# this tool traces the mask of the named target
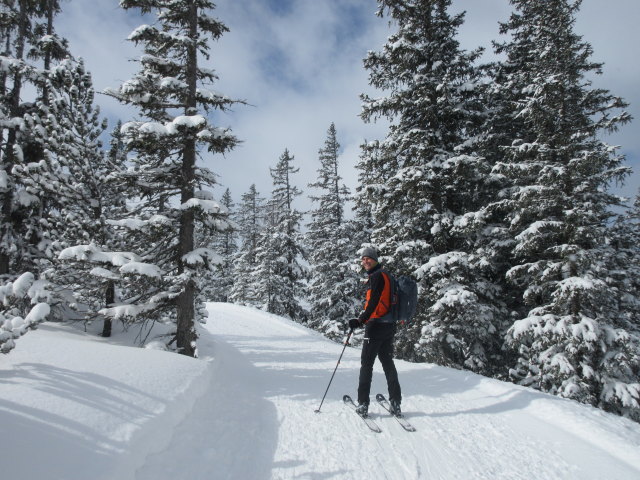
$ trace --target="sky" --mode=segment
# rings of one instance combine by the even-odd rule
[[[236,203],[253,183],[264,198],[269,197],[272,187],[269,171],[286,148],[295,158],[294,163],[300,170],[292,180],[304,192],[296,207],[305,211],[310,206],[306,197],[308,184],[315,181],[319,166],[318,150],[323,147],[330,124],[335,123],[340,149],[340,173],[346,186],[353,190],[357,184],[360,145],[366,140],[383,139],[386,133],[386,123],[365,124],[359,117],[362,93],[378,94],[368,84],[368,74],[362,62],[368,50],[380,50],[391,33],[387,20],[376,16],[376,0],[217,0],[214,15],[225,23],[230,30],[212,47],[211,58],[204,66],[215,69],[220,78],[214,88],[227,96],[247,102],[215,116],[214,123],[222,127],[230,127],[243,144],[224,156],[204,156],[204,163],[219,176],[218,199],[228,187]],[[604,63],[603,74],[592,79],[595,87],[606,88],[629,103],[628,111],[636,120],[604,139],[609,143],[620,146],[634,172],[625,185],[616,187],[613,191],[634,198],[640,186],[640,136],[637,131],[640,120],[640,65],[635,59],[640,37],[637,21],[640,17],[640,3],[636,0],[584,0],[574,28],[594,49],[592,60]],[[72,53],[83,58],[93,77],[96,91],[118,86],[137,70],[133,61],[142,51],[125,39],[133,29],[146,22],[137,11],[126,12],[118,7],[119,0],[71,0],[62,2],[63,13],[58,17],[57,31],[70,41]],[[507,0],[453,0],[452,13],[466,11],[466,23],[460,27],[458,39],[465,50],[486,47],[485,61],[491,58],[491,40],[501,40],[497,22],[507,20],[512,9]],[[112,127],[118,118],[126,121],[135,117],[136,112],[123,107],[110,97],[98,95],[97,102]]]

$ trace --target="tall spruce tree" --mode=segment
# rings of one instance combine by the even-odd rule
[[[15,165],[35,165],[42,161],[47,162],[45,153],[51,145],[44,145],[41,133],[42,123],[50,116],[48,87],[50,83],[49,72],[53,60],[59,60],[68,55],[66,41],[57,36],[53,28],[54,17],[59,11],[59,2],[55,0],[7,1],[0,4],[2,37],[5,50],[2,60],[2,110],[0,162],[0,194],[2,201],[0,216],[0,276],[10,279],[29,270],[39,277],[40,260],[48,254],[42,250],[40,241],[46,229],[41,219],[49,214],[49,198],[42,197],[41,192],[30,192],[14,172]]]
[[[604,280],[616,289],[617,293],[615,298],[618,315],[615,319],[616,325],[640,335],[640,195],[637,195],[633,204],[622,213],[618,214],[616,219],[608,231],[606,243],[602,245],[602,258],[606,259],[608,274]]]
[[[231,302],[246,305],[259,306],[259,291],[261,287],[260,283],[254,275],[257,267],[257,254],[260,236],[264,225],[265,209],[264,200],[257,190],[255,184],[252,184],[248,192],[242,195],[241,202],[237,216],[238,232],[240,243],[239,250],[233,262],[233,284],[230,297]]]
[[[294,158],[286,148],[275,167],[269,169],[274,184],[271,197],[268,203],[265,227],[261,233],[256,252],[257,268],[253,274],[262,287],[258,293],[262,307],[268,312],[287,317],[298,322],[306,321],[307,313],[301,302],[306,296],[304,281],[307,274],[300,262],[304,256],[300,226],[302,215],[294,206],[293,201],[302,193],[293,183],[293,175],[300,170],[292,165]]]
[[[4,50],[0,63],[1,76],[0,137],[0,287],[3,306],[0,310],[0,322],[2,329],[0,344],[4,352],[13,348],[13,338],[22,334],[50,314],[50,305],[57,303],[53,294],[54,287],[44,276],[56,254],[52,244],[58,239],[60,222],[55,219],[64,218],[63,206],[59,205],[59,194],[46,189],[51,178],[45,177],[32,181],[37,169],[54,170],[62,146],[42,133],[60,112],[51,103],[51,98],[65,94],[65,85],[58,85],[58,92],[52,93],[55,81],[51,74],[54,63],[68,55],[67,43],[56,34],[53,27],[55,15],[59,12],[59,2],[55,0],[7,1],[0,4],[0,29]],[[26,170],[34,171],[33,176],[24,175]]]
[[[623,156],[600,139],[603,133],[614,131],[631,118],[623,112],[624,102],[603,89],[593,88],[587,76],[601,73],[601,65],[590,60],[593,48],[573,31],[581,1],[564,0],[534,2],[511,0],[515,10],[508,22],[501,25],[501,32],[510,35],[509,40],[496,46],[496,53],[506,56],[496,69],[493,81],[501,124],[495,128],[503,135],[502,148],[503,161],[496,164],[494,173],[508,179],[497,208],[501,209],[514,242],[507,280],[521,293],[517,319],[508,332],[507,344],[517,356],[510,375],[518,382],[555,394],[639,418],[640,391],[638,387],[639,355],[637,338],[617,321],[621,313],[616,307],[616,290],[607,280],[607,266],[602,252],[607,236],[607,224],[620,200],[609,191],[610,183],[622,180],[629,170],[623,166]]]
[[[334,123],[328,129],[324,147],[319,150],[319,158],[320,166],[317,180],[309,186],[319,191],[318,195],[310,196],[315,206],[311,211],[311,218],[305,238],[310,266],[310,277],[308,289],[310,308],[310,317],[309,326],[324,333],[331,338],[341,338],[349,318],[353,317],[357,306],[358,279],[351,267],[359,245],[353,243],[352,224],[346,220],[344,211],[349,192],[338,173],[340,148]]]
[[[370,200],[371,192],[367,191],[370,184],[374,190],[377,180],[377,175],[373,172],[376,172],[378,167],[379,141],[370,141],[372,142],[365,141],[360,147],[361,150],[358,163],[355,167],[359,170],[358,177],[358,181],[354,197],[353,242],[357,245],[370,244],[371,240],[371,235],[375,225],[374,224],[373,205]]]
[[[204,281],[203,290],[203,294],[209,301],[224,302],[228,302],[232,291],[234,280],[233,270],[234,260],[238,249],[237,244],[237,232],[236,228],[230,228],[220,232],[216,232],[212,235],[207,236],[203,235],[199,243],[203,246],[207,246],[217,252],[220,257],[219,261],[216,265],[212,265]],[[225,208],[231,218],[235,217],[234,210],[235,205],[228,187],[220,200],[221,206]]]
[[[46,89],[49,93],[45,116],[33,114],[25,116],[25,123],[38,132],[37,141],[45,147],[43,161],[15,165],[14,171],[26,188],[40,198],[41,209],[45,214],[40,221],[47,228],[40,236],[39,246],[44,247],[53,265],[47,270],[48,278],[60,287],[74,292],[78,298],[72,303],[81,303],[91,307],[89,315],[94,315],[97,309],[105,307],[105,291],[109,289],[110,280],[92,275],[90,266],[77,270],[68,264],[60,264],[56,261],[59,253],[63,248],[91,243],[103,246],[109,244],[114,249],[113,240],[109,233],[106,220],[113,209],[123,211],[125,207],[121,189],[113,186],[109,180],[111,175],[123,167],[122,160],[118,164],[104,153],[100,139],[106,127],[106,121],[99,118],[100,111],[94,104],[94,92],[91,77],[85,69],[83,62],[68,58],[50,69]]]
[[[196,354],[196,336],[195,322],[202,309],[198,302],[198,293],[201,270],[217,258],[216,253],[206,248],[196,248],[194,234],[197,221],[210,230],[227,229],[226,214],[207,189],[215,183],[215,176],[210,170],[196,165],[201,147],[214,154],[224,152],[234,147],[238,141],[228,130],[215,127],[206,116],[210,111],[227,109],[234,101],[207,88],[216,78],[215,73],[201,64],[207,58],[211,40],[216,40],[228,30],[224,24],[210,15],[215,5],[209,0],[121,0],[120,4],[123,9],[138,9],[144,14],[156,14],[156,25],[140,25],[128,39],[143,46],[145,52],[139,59],[140,71],[118,89],[107,92],[124,103],[137,107],[145,120],[125,123],[123,130],[128,151],[136,154],[131,157],[133,168],[123,177],[123,181],[136,185],[141,193],[132,218],[121,223],[126,229],[134,226],[143,240],[138,246],[144,267],[132,266],[130,272],[152,280],[138,310],[126,309],[127,315],[134,311],[156,312],[162,310],[175,319],[177,326],[175,338],[178,352],[192,356]],[[122,314],[119,309],[110,314]]]
[[[482,251],[476,251],[477,239],[483,229],[481,210],[491,197],[488,181],[489,167],[477,151],[485,112],[481,100],[481,73],[474,63],[482,51],[464,52],[454,36],[463,21],[463,14],[449,15],[451,0],[380,0],[378,14],[391,16],[397,28],[380,52],[370,52],[364,64],[370,72],[370,84],[387,92],[383,98],[371,98],[365,95],[362,116],[366,122],[385,115],[391,122],[386,139],[377,145],[370,145],[369,159],[375,161],[364,193],[371,204],[375,224],[371,239],[383,252],[383,260],[398,273],[413,274],[421,280],[420,308],[412,331],[400,338],[399,350],[407,356],[487,373],[492,371],[499,362],[500,348],[499,334],[504,320],[504,311],[493,276],[494,272]]]

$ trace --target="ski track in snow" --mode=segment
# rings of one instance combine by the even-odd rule
[[[0,425],[0,451],[14,462],[3,462],[2,478],[33,480],[41,478],[112,480],[251,480],[322,479],[355,480],[636,480],[640,478],[640,425],[597,409],[470,373],[431,365],[396,361],[403,392],[403,411],[418,432],[406,432],[375,400],[376,392],[388,393],[379,361],[375,363],[370,414],[383,431],[374,434],[341,400],[344,393],[355,397],[360,361],[360,348],[347,347],[320,413],[316,412],[343,346],[288,320],[250,308],[224,304],[208,304],[210,319],[200,332],[198,361],[170,353],[118,346],[118,339],[105,340],[61,325],[46,325],[25,337],[0,366]]]
[[[183,445],[189,445],[185,437],[208,438],[213,442],[200,447],[206,469],[192,469],[190,478],[317,479],[474,479],[638,479],[640,456],[637,451],[640,429],[634,424],[636,443],[626,455],[618,455],[597,438],[590,441],[588,427],[594,428],[592,416],[602,417],[602,421],[631,423],[584,406],[469,373],[427,365],[397,361],[404,396],[403,411],[419,431],[406,433],[373,399],[377,390],[386,393],[386,383],[380,365],[376,363],[372,388],[371,416],[384,430],[381,434],[370,432],[360,419],[343,405],[342,394],[354,396],[359,368],[359,349],[347,348],[320,413],[315,414],[342,347],[303,327],[266,313],[230,305],[210,305],[210,319],[205,329],[213,335],[201,335],[201,349],[211,353],[215,379],[211,389],[197,407],[209,411],[211,420],[202,425],[200,414],[176,432],[175,444],[162,455],[174,454]],[[581,436],[565,428],[559,417],[576,411],[586,419],[587,428]],[[157,478],[162,469],[160,457],[151,461],[158,469],[148,476],[138,475],[138,480]],[[620,438],[613,438],[612,445],[619,447]]]

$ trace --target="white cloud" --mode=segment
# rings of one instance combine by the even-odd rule
[[[229,126],[244,143],[225,157],[208,158],[207,163],[220,177],[221,184],[230,188],[236,202],[253,182],[264,197],[272,190],[269,169],[287,147],[295,157],[300,170],[297,185],[303,189],[316,178],[318,148],[323,146],[329,124],[335,122],[342,149],[342,175],[352,189],[358,176],[353,167],[358,160],[358,146],[364,139],[383,138],[385,125],[365,125],[360,118],[360,93],[371,91],[361,62],[368,50],[380,50],[390,32],[387,19],[376,18],[377,2],[372,0],[218,0],[214,14],[231,28],[213,47],[210,65],[221,77],[216,89],[233,98],[246,100],[251,106],[237,105],[232,112],[216,116],[221,126]],[[69,39],[73,53],[84,57],[93,76],[97,90],[117,85],[135,70],[136,64],[127,61],[141,53],[126,38],[132,29],[143,22],[139,15],[118,9],[118,0],[76,0],[63,3],[58,31]],[[606,88],[631,103],[630,114],[639,119],[640,94],[637,88],[640,68],[634,58],[640,34],[635,24],[640,16],[640,3],[635,0],[584,0],[575,28],[594,48],[593,60],[605,62],[604,74],[596,80],[598,86]],[[463,48],[490,47],[491,40],[499,39],[497,21],[507,21],[511,8],[506,0],[453,0],[454,11],[468,10],[459,37]],[[607,140],[621,145],[631,164],[640,170],[640,140],[635,122]],[[110,118],[130,119],[135,113],[124,109],[107,97],[99,96],[97,100]],[[634,195],[640,186],[640,175],[635,172],[623,192]]]

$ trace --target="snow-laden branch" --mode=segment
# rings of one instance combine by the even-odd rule
[[[224,206],[220,205],[217,201],[198,198],[191,198],[184,203],[180,205],[180,209],[184,210],[196,208],[201,210],[209,214],[227,214],[228,210]]]
[[[120,267],[131,262],[139,262],[139,257],[131,252],[105,252],[101,250],[94,244],[88,245],[80,245],[63,249],[59,254],[58,259],[63,260],[68,260],[87,261],[91,263],[95,263],[110,264],[114,266]]]
[[[146,220],[130,218],[119,220],[108,220],[105,222],[109,225],[120,227],[133,231],[140,231],[150,226],[168,225],[172,223],[171,219],[164,215],[156,214]]]
[[[186,254],[182,257],[182,261],[186,264],[190,266],[203,265],[215,265],[220,264],[224,261],[221,256],[213,250],[208,248],[198,248]]]
[[[49,283],[44,280],[36,280],[34,275],[30,272],[25,272],[15,280],[0,286],[0,305],[7,308],[4,312],[0,310],[0,352],[7,353],[15,347],[15,340],[26,333],[30,329],[36,328],[37,324],[46,320],[50,312],[49,299],[50,293],[47,289]],[[24,303],[29,302],[33,305],[23,318],[17,314],[23,307],[13,308]]]
[[[121,319],[132,318],[134,319],[147,312],[152,311],[158,307],[158,305],[153,303],[147,303],[149,304],[124,305],[120,305],[103,309],[97,312],[107,317],[114,319]]]

